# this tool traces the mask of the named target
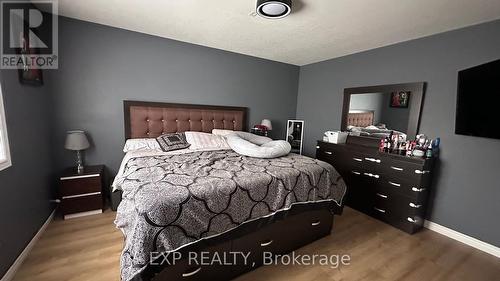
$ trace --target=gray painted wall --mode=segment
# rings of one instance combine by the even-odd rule
[[[52,194],[51,183],[51,174],[52,168],[50,150],[52,146],[50,142],[50,110],[47,87],[20,86],[17,71],[1,70],[0,79],[4,102],[12,162],[12,166],[0,172],[0,184],[1,196],[0,213],[3,217],[0,221],[0,276],[3,276],[8,269],[48,217],[52,209],[49,200]]]
[[[87,164],[103,163],[116,172],[123,156],[122,147],[124,140],[123,110],[122,101],[126,99],[167,102],[218,105],[244,106],[249,108],[250,127],[268,117],[273,123],[272,137],[284,139],[286,131],[286,120],[295,117],[299,67],[195,45],[67,18],[60,17],[59,28],[59,70],[49,73],[49,79],[55,83],[52,87],[55,123],[54,138],[56,165],[60,167],[73,164],[74,154],[62,148],[66,131],[72,129],[85,129],[92,139],[93,145],[87,152]]]
[[[349,87],[422,81],[428,82],[420,128],[421,132],[433,137],[441,136],[442,140],[441,166],[436,180],[432,212],[428,215],[430,220],[500,247],[500,226],[497,222],[500,211],[500,181],[498,175],[500,164],[500,140],[454,135],[454,129],[457,77],[457,71],[500,58],[500,20],[484,24],[390,46],[301,67],[297,111],[297,119],[305,119],[305,153],[314,156],[316,140],[321,139],[325,130],[340,129],[341,110],[344,88]]]

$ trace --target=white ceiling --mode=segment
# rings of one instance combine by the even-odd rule
[[[409,40],[500,18],[500,0],[494,0],[293,0],[293,13],[284,19],[272,20],[260,18],[254,14],[256,0],[59,0],[59,13],[64,16],[159,36],[296,65],[303,65]]]

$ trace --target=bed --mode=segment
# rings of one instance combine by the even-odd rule
[[[122,199],[117,212],[116,225],[125,234],[124,247],[121,258],[121,279],[128,280],[228,280],[253,269],[263,263],[263,253],[284,254],[329,234],[332,230],[334,215],[341,214],[346,187],[342,179],[332,166],[322,161],[295,154],[273,159],[260,159],[240,155],[229,149],[202,148],[168,153],[157,151],[135,151],[126,153],[113,187],[122,191]],[[125,123],[125,138],[154,138],[165,133],[192,131],[210,133],[213,129],[246,130],[247,108],[124,101]],[[232,258],[223,262],[214,258],[228,255]],[[213,258],[208,265],[203,255]],[[233,253],[248,253],[239,255]]]
[[[349,111],[348,115],[347,126],[360,127],[368,127],[366,126],[374,125],[374,111],[358,110],[354,110],[356,111]]]
[[[362,136],[366,136],[379,138],[383,138],[388,137],[393,133],[406,137],[405,133],[395,130],[388,129],[385,124],[374,124],[374,111],[368,110],[353,110],[348,112],[347,126],[347,130],[352,133]]]

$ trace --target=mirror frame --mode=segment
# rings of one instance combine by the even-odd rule
[[[288,122],[295,122],[300,123],[302,124],[301,131],[301,142],[299,152],[299,153],[301,156],[303,151],[304,137],[304,127],[305,123],[304,120],[289,119],[288,121],[287,119],[287,123],[286,125],[287,129],[285,139],[288,143],[289,128],[288,124],[290,123]]]
[[[421,114],[426,86],[426,82],[417,82],[413,83],[393,84],[363,87],[345,88],[344,91],[344,96],[342,113],[341,126],[341,131],[347,131],[347,122],[351,95],[355,94],[376,93],[389,93],[399,91],[409,91],[410,93],[409,110],[410,108],[408,125],[406,134],[408,139],[413,139],[417,135],[420,123]],[[368,139],[375,140],[377,146],[380,138],[376,137],[362,136],[349,136],[349,138],[358,138],[366,140]]]

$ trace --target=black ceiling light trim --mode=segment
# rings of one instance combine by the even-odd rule
[[[292,4],[292,0],[257,0],[257,6],[256,11],[258,15],[265,18],[272,19],[277,19],[285,17],[291,12]]]

